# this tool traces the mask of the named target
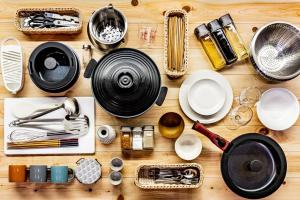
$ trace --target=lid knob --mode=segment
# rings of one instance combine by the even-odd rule
[[[262,167],[263,167],[263,163],[261,161],[257,160],[252,160],[248,165],[248,169],[252,172],[257,172],[261,171]]]
[[[133,83],[133,79],[130,73],[122,72],[124,73],[121,73],[118,80],[118,84],[120,88],[127,88],[125,89],[132,87]]]
[[[51,57],[47,57],[44,62],[45,67],[50,70],[54,69],[57,65],[57,62],[55,58]]]

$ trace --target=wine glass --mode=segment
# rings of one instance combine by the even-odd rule
[[[253,116],[253,113],[252,108],[246,105],[239,105],[231,110],[226,119],[227,119],[226,122],[227,128],[233,130],[237,129],[242,126],[244,126],[250,122]]]

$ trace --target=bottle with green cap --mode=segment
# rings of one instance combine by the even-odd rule
[[[248,57],[248,53],[246,48],[240,36],[232,19],[229,13],[219,18],[219,21],[224,30],[225,34],[234,50],[237,55],[239,61],[246,59]]]
[[[201,24],[195,28],[194,33],[195,35],[202,45],[203,48],[209,59],[212,64],[214,70],[219,70],[223,68],[226,64],[225,60],[222,55],[217,46],[210,33],[205,24]]]

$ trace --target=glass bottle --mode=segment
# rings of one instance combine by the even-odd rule
[[[218,21],[219,20],[213,20],[213,21],[207,24],[207,26],[216,42],[216,43],[220,50],[222,54],[225,59],[227,65],[229,65],[233,63],[237,60],[237,57],[225,34],[221,26]]]
[[[202,24],[195,28],[194,33],[199,41],[200,41],[205,52],[209,58],[209,59],[212,64],[214,70],[219,70],[223,68],[226,64],[226,62],[218,48],[211,35],[205,24]]]
[[[248,53],[246,48],[239,34],[231,17],[230,14],[227,14],[219,18],[219,21],[224,30],[225,34],[227,37],[236,54],[237,54],[238,60],[239,61],[246,59],[248,57]]]

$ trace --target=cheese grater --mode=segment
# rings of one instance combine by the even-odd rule
[[[5,88],[10,92],[13,94],[15,94],[22,89],[23,83],[23,60],[22,49],[19,41],[15,38],[10,37],[5,39],[1,42],[1,46],[0,57],[1,61],[2,75],[4,83]],[[8,41],[12,41],[16,44],[8,44]]]

